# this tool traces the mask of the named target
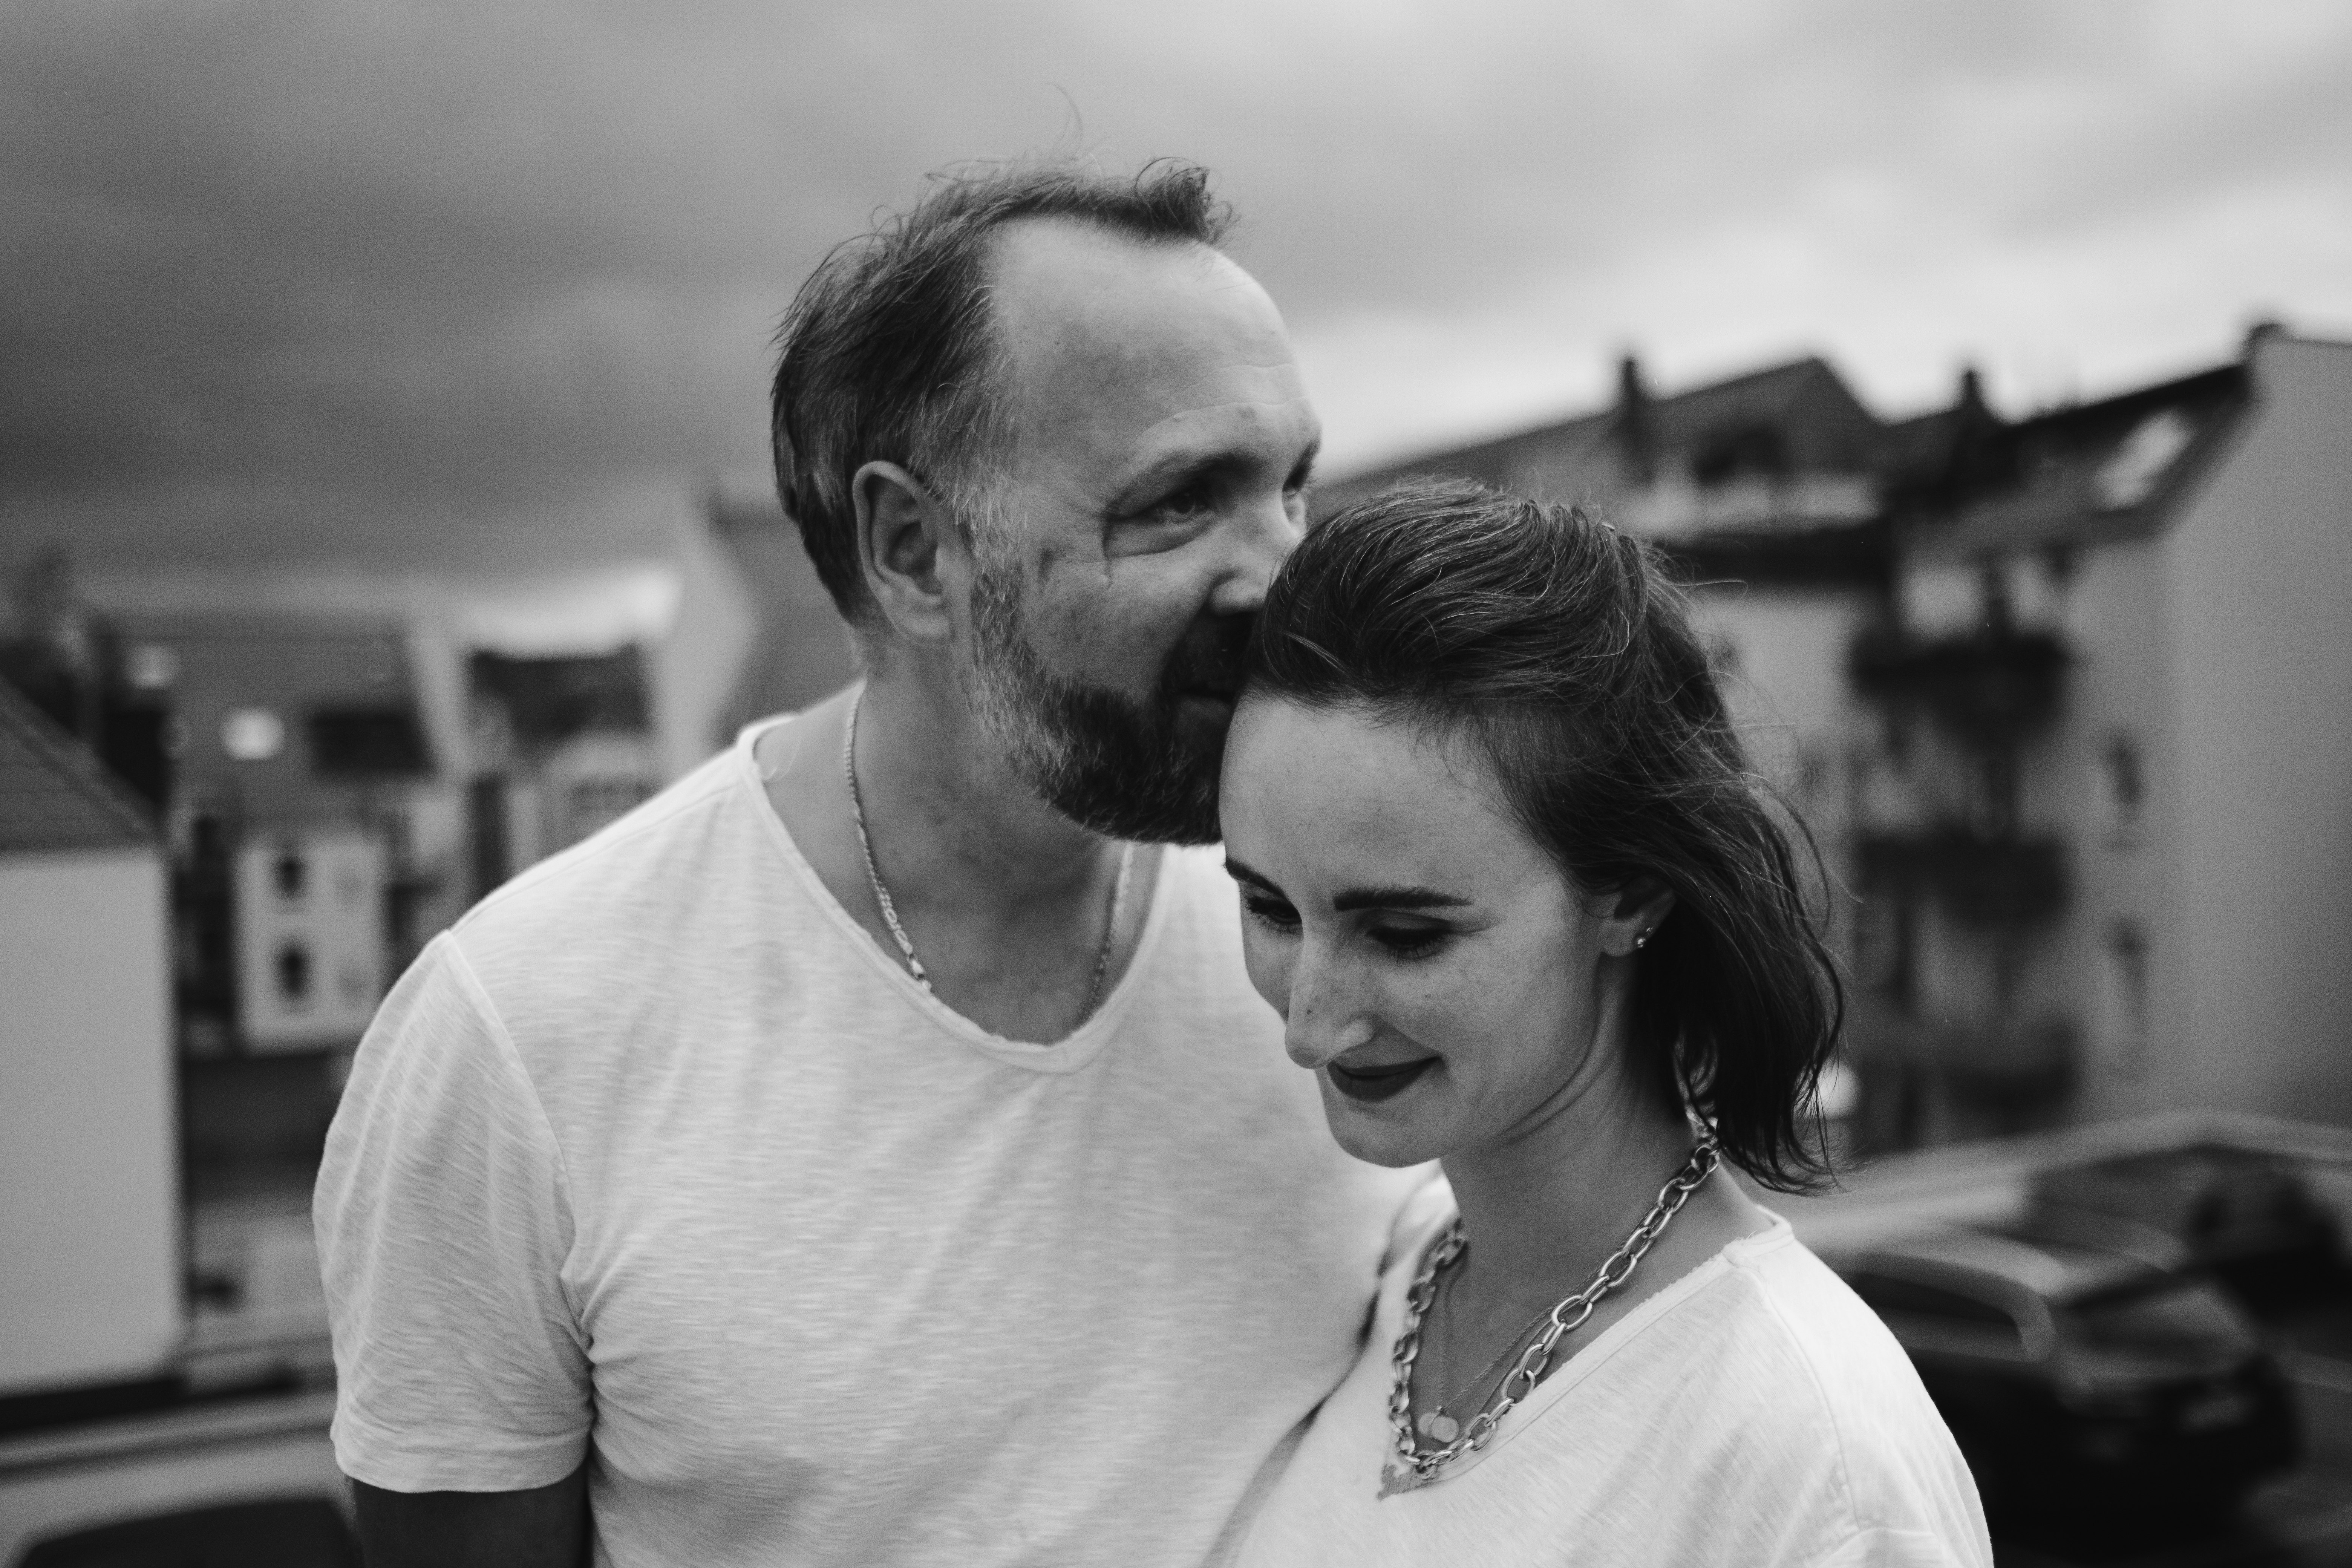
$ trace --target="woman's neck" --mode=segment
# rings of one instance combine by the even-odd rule
[[[1457,1379],[1514,1342],[1538,1316],[1584,1287],[1648,1214],[1663,1186],[1690,1158],[1695,1139],[1684,1116],[1622,1084],[1591,1089],[1542,1122],[1505,1142],[1446,1156],[1442,1162],[1459,1205],[1468,1249],[1431,1333],[1447,1380]],[[1712,1258],[1733,1240],[1766,1228],[1770,1218],[1720,1172],[1693,1193],[1634,1272],[1598,1305],[1578,1337],[1555,1352],[1546,1370],[1555,1372],[1580,1348],[1649,1297]],[[1498,1367],[1469,1393],[1472,1408],[1483,1404],[1505,1367]],[[1431,1401],[1460,1395],[1451,1388],[1426,1394]]]
[[[1484,1276],[1504,1265],[1507,1276],[1540,1275],[1547,1283],[1568,1272],[1588,1275],[1616,1249],[1654,1201],[1660,1186],[1689,1156],[1694,1139],[1685,1120],[1633,1093],[1598,1087],[1578,1103],[1560,1107],[1541,1124],[1491,1145],[1447,1155],[1442,1163],[1462,1213],[1465,1231]]]

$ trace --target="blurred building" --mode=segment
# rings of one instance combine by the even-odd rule
[[[178,1250],[180,1226],[167,968],[165,868],[149,809],[109,775],[91,753],[5,682],[0,682],[0,1401],[77,1384],[148,1377],[177,1349],[182,1327]]]
[[[1913,1016],[1946,1030],[1945,1056],[2011,1061],[2023,1078],[2065,1079],[2071,1114],[2093,1119],[2194,1106],[2352,1122],[2352,973],[2342,959],[2352,921],[2352,347],[2257,329],[2240,363],[1988,431],[1909,499],[1887,618],[1853,653],[1850,671],[1883,714],[1862,874],[1881,916],[1866,971]]]
[[[403,624],[383,617],[208,615],[110,616],[110,680],[160,713],[170,775],[165,818],[173,863],[179,1026],[186,1050],[198,1057],[348,1047],[356,1041],[387,984],[446,912],[431,908],[449,892],[446,858],[456,823],[455,792],[432,752]]]
[[[2174,1108],[2224,1108],[2352,1122],[2352,974],[2335,953],[2352,921],[2352,735],[2336,716],[2352,705],[2352,348],[2258,329],[2241,362],[2124,395],[2006,423],[1987,409],[1971,374],[1949,407],[1909,421],[1881,422],[1817,359],[1656,397],[1629,359],[1611,408],[1325,487],[1319,513],[1406,474],[1450,473],[1600,510],[1655,543],[1692,585],[1714,633],[1713,655],[1758,757],[1818,834],[1834,880],[1826,905],[1856,982],[1850,1053],[1868,1091],[1858,1115],[1881,1147]]]
[[[477,649],[467,659],[471,776],[467,787],[468,853],[473,897],[480,897],[518,870],[597,831],[653,795],[664,781],[649,708],[642,650],[633,644],[604,654],[524,656]]]
[[[806,708],[849,683],[856,675],[845,627],[806,554],[795,525],[767,490],[712,489],[700,512],[680,530],[674,553],[681,586],[675,628],[650,655],[666,774],[673,778],[731,741],[741,726],[759,717]]]
[[[327,1436],[332,1367],[309,1203],[320,1153],[350,1055],[389,984],[429,938],[505,878],[610,824],[724,744],[746,719],[820,699],[852,676],[845,638],[790,524],[771,501],[713,500],[684,521],[667,569],[487,584],[399,585],[373,613],[167,613],[94,609],[54,547],[26,563],[0,607],[0,1557],[29,1532],[114,1515],[133,1497],[157,1508],[239,1498],[331,1498],[341,1490]]]

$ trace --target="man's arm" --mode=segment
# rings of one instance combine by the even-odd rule
[[[333,1443],[344,1472],[376,1483],[353,1486],[360,1530],[373,1564],[511,1563],[577,1568],[587,1534],[583,1465],[594,1411],[583,1343],[560,1275],[573,1236],[561,1152],[533,1083],[471,968],[446,934],[436,939],[393,990],[362,1043],[326,1142],[313,1210],[339,1378]]]
[[[400,1493],[352,1481],[356,1515],[367,1568],[580,1568],[589,1561],[585,1463],[568,1478],[548,1486],[520,1491]]]

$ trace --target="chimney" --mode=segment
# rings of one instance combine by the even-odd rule
[[[1972,412],[1982,412],[1985,408],[1979,373],[1974,364],[1966,364],[1961,370],[1955,408]]]
[[[1636,356],[1629,352],[1621,358],[1615,434],[1634,483],[1646,485],[1655,478],[1655,435],[1650,400]]]

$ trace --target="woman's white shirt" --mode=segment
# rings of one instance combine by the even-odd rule
[[[1246,1568],[1554,1564],[1590,1568],[1747,1568],[1881,1565],[1989,1568],[1992,1560],[1979,1498],[1963,1459],[1901,1348],[1872,1311],[1776,1217],[1769,1230],[1736,1241],[1586,1343],[1511,1414],[1484,1452],[1465,1455],[1434,1484],[1382,1499],[1392,1354],[1407,1288],[1455,1207],[1441,1179],[1406,1205],[1381,1287],[1369,1342],[1349,1375],[1324,1404],[1244,1537],[1237,1561]]]

